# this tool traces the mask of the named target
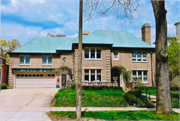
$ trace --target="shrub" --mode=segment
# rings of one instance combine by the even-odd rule
[[[122,90],[122,87],[112,86],[82,86],[82,90],[106,90],[104,89],[109,90]]]
[[[75,81],[71,83],[70,82],[70,86],[72,90],[75,90],[76,89],[76,85]]]
[[[171,98],[175,98],[179,99],[179,91],[178,93],[174,92],[170,92],[171,96]]]
[[[136,97],[139,98],[141,95],[141,90],[132,90],[126,93],[131,94],[132,94]]]
[[[141,107],[154,108],[156,106],[145,96],[141,96],[137,101],[137,107]]]
[[[9,86],[7,86],[7,89],[13,89],[13,87]]]
[[[179,99],[175,98],[172,98],[172,107],[175,108],[179,108]]]
[[[7,84],[3,83],[1,83],[1,89],[7,89]]]
[[[133,103],[137,103],[137,99],[134,94],[131,94],[125,93],[123,96],[126,101],[131,105],[133,105]]]

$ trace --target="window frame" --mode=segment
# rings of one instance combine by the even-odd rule
[[[119,60],[119,52],[113,52],[113,60]],[[117,58],[114,58],[114,54],[117,53]]]
[[[84,82],[102,82],[102,69],[84,69]],[[93,81],[91,81],[91,70],[95,70],[95,80]],[[89,72],[89,80],[85,80],[85,70],[88,70]],[[99,80],[97,80],[97,70],[100,70],[101,72],[101,79]]]
[[[53,57],[50,55],[48,55],[44,56],[43,54],[42,59],[42,65],[52,65],[53,63],[52,59],[53,61]],[[46,64],[43,64],[43,57],[46,57]],[[51,57],[51,64],[48,64],[49,60],[48,57]]]
[[[93,47],[88,48],[87,46],[86,48],[84,48],[84,60],[102,60],[102,52],[102,48],[98,48],[98,47],[97,48]],[[85,49],[87,49],[89,50],[89,58],[85,58]],[[95,49],[95,57],[93,58],[91,58],[91,49]],[[101,57],[101,58],[97,58],[97,57],[98,52],[97,51],[98,49],[101,50],[101,55],[100,53]]]
[[[148,80],[148,70],[136,70],[132,70],[132,79],[134,82],[133,78],[137,78],[138,79],[140,77],[142,81],[141,83],[149,84],[147,83],[149,83]],[[147,76],[144,75],[144,72],[147,71]],[[147,81],[144,81],[144,77],[147,77]],[[141,78],[138,73],[140,71],[141,71]],[[133,72],[136,72],[136,75],[133,75]]]
[[[131,55],[132,59],[131,60],[134,64],[134,62],[136,63],[140,62],[138,63],[146,62],[144,63],[148,62],[148,57],[147,59],[148,52],[144,51],[133,51],[132,50]],[[141,54],[141,58],[138,57],[138,52],[142,53]],[[133,52],[137,53],[136,54],[136,57],[133,57]],[[146,57],[143,57],[143,53],[146,53]],[[138,59],[141,59],[141,61],[138,61]],[[145,59],[146,59],[146,61],[142,61]],[[136,59],[135,60],[135,61],[132,60]]]
[[[19,58],[19,65],[30,65],[30,55],[20,55]],[[26,56],[29,56],[29,64],[26,64]],[[24,63],[20,63],[21,59],[21,56],[24,56],[24,61],[23,59]]]

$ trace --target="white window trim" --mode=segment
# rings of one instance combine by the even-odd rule
[[[113,52],[113,60],[119,60],[119,53],[117,52]],[[117,53],[117,58],[114,58],[114,53]]]
[[[30,58],[29,59],[29,64],[27,64],[25,63],[26,61],[26,56],[29,56],[30,57],[30,55],[20,55],[19,58],[19,65],[26,65],[30,65]],[[24,62],[23,64],[20,63],[20,57],[23,56],[24,56]]]
[[[91,47],[93,48],[83,48],[85,49],[89,49],[89,58],[85,58],[85,51],[84,54],[84,60],[98,60],[102,60],[102,48],[97,48]],[[93,59],[91,57],[91,49],[95,49],[95,58]],[[101,58],[97,58],[97,49],[100,49],[101,51]]]
[[[95,81],[93,82],[97,82],[97,70],[101,70],[99,69],[84,69],[84,81],[87,82],[88,80],[85,80],[85,70],[89,70],[89,78],[89,82],[91,82],[91,70],[95,70]],[[102,69],[101,71],[101,83],[102,81]]]
[[[140,51],[132,51],[131,54],[132,60],[131,58],[132,63],[147,63],[148,62],[147,55],[146,58],[143,58],[143,53],[144,52],[146,51],[142,51],[142,52]],[[140,52],[141,52],[141,61],[138,61],[138,56],[137,52]],[[136,52],[136,57],[134,58],[132,56],[132,52]],[[132,59],[136,59],[136,61],[132,61],[134,60]],[[143,61],[143,59],[146,59],[146,61]],[[147,51],[146,54],[148,54]]]
[[[43,55],[42,57],[42,65],[53,65],[53,61],[52,62],[51,64],[48,64],[48,57],[53,57],[51,56],[46,56],[46,64],[43,64]],[[53,58],[51,59],[53,60]]]
[[[132,75],[132,79],[133,77],[138,78],[138,71],[141,71],[142,74],[141,75],[142,82],[141,83],[149,84],[147,83],[149,83],[148,80],[148,70],[143,70],[135,69],[137,70],[133,69],[132,71],[136,71],[136,76]],[[144,81],[144,71],[147,71],[147,82]],[[133,72],[132,73],[133,75]]]

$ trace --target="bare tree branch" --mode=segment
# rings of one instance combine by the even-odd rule
[[[139,19],[139,14],[138,10],[139,4],[139,0],[86,0],[85,4],[84,5],[84,18],[85,18],[84,22],[90,22],[90,20],[94,18],[96,19],[104,16],[110,14],[115,14],[116,17],[115,22],[117,21],[121,21],[122,25],[123,25],[127,22],[125,21],[129,21],[129,23],[132,23],[132,20],[135,18]]]

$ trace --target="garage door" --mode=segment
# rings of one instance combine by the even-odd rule
[[[16,82],[15,80],[16,86],[16,88],[35,88],[44,87],[55,88],[56,86],[55,75],[53,74],[17,74],[16,77]]]

